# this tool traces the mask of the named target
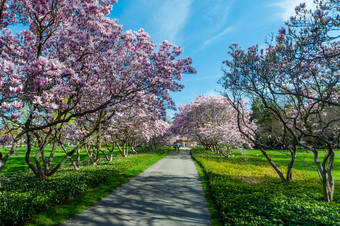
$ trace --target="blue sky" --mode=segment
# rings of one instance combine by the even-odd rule
[[[182,57],[193,57],[193,65],[197,70],[197,74],[183,75],[182,83],[185,87],[182,92],[172,93],[171,95],[177,106],[181,104],[188,104],[200,94],[211,96],[219,95],[218,91],[222,91],[221,85],[217,84],[218,79],[222,76],[222,63],[227,57],[228,47],[234,42],[238,43],[244,48],[257,44],[261,47],[265,47],[265,43],[266,37],[272,33],[277,33],[278,29],[283,26],[285,20],[294,14],[294,7],[304,1],[309,8],[313,8],[313,0],[193,0],[118,0],[111,12],[110,17],[119,19],[118,24],[123,25],[124,30],[138,30],[142,28],[149,33],[155,44],[160,44],[164,39],[185,49]],[[173,116],[175,112],[169,109],[167,112],[169,119]],[[24,28],[20,25],[12,29],[18,32]]]
[[[183,75],[182,83],[185,87],[182,92],[172,93],[171,95],[177,106],[181,104],[188,104],[199,95],[214,96],[219,95],[218,91],[222,91],[221,85],[217,84],[218,79],[222,76],[222,63],[227,57],[228,47],[235,42],[239,44],[244,48],[257,44],[261,47],[265,47],[265,41],[267,36],[273,33],[276,34],[279,28],[282,27],[285,21],[295,14],[294,8],[301,3],[305,2],[309,8],[315,8],[312,0],[118,0],[111,12],[110,17],[119,19],[118,24],[123,25],[124,30],[138,30],[142,28],[149,33],[155,44],[160,44],[164,39],[185,49],[182,57],[193,57],[193,65],[197,70],[197,74]],[[15,31],[20,31],[24,29],[23,25],[18,25],[12,28]],[[168,118],[170,118],[174,115],[175,111],[167,110]]]
[[[149,33],[156,44],[160,43],[163,40],[167,40],[174,44],[182,46],[184,50],[183,56],[189,56],[193,58],[193,65],[197,70],[197,74],[193,75],[184,75],[182,82],[186,88],[181,92],[171,94],[177,106],[181,104],[187,104],[201,94],[208,95],[219,95],[216,91],[222,90],[221,86],[217,82],[222,75],[222,61],[226,59],[228,50],[228,46],[235,42],[239,43],[244,48],[257,44],[264,47],[266,37],[272,33],[276,33],[286,20],[293,15],[295,6],[304,1],[301,0],[191,0],[120,0],[115,4],[110,16],[119,20],[119,24],[123,25],[124,30],[136,30],[142,28]],[[305,0],[308,6],[312,7],[312,0]],[[168,115],[173,117],[174,111],[168,110]]]

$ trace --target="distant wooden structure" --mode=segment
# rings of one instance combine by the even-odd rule
[[[182,137],[178,139],[177,142],[179,142],[181,145],[181,147],[196,147],[198,144],[198,142],[190,138],[186,137]]]

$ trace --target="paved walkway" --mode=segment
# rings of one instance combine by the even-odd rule
[[[204,195],[199,177],[188,149],[182,148],[179,152],[173,153],[155,164],[144,172],[114,191],[108,196],[94,206],[68,221],[63,225],[168,225],[210,225],[210,216],[207,202]]]

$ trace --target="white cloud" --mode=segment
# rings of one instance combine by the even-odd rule
[[[208,91],[203,95],[206,96],[220,96],[222,95],[214,90],[210,90]]]
[[[206,46],[210,44],[219,38],[233,31],[234,29],[234,27],[228,27],[226,28],[221,32],[214,36],[204,42],[204,46]]]
[[[176,42],[177,36],[178,34],[185,25],[187,21],[188,17],[190,13],[190,8],[193,0],[165,0],[161,6],[158,10],[158,12],[154,14],[154,20],[157,25],[158,23],[158,29],[161,37],[170,41],[171,42]]]
[[[203,81],[206,80],[215,80],[217,81],[220,77],[221,79],[222,75],[215,75],[215,76],[197,77],[192,77],[188,76],[188,78],[186,75],[185,79],[184,77],[182,81],[185,82]]]
[[[290,17],[295,15],[295,7],[299,5],[304,2],[305,4],[306,2],[306,7],[310,9],[315,9],[315,5],[313,2],[313,0],[281,0],[277,2],[269,5],[272,6],[278,7],[281,9],[278,15],[282,20],[288,20]]]
[[[211,22],[210,25],[213,32],[216,32],[226,25],[227,20],[231,12],[232,7],[234,2],[234,0],[214,0],[213,2],[209,2],[210,8],[205,9],[206,13],[202,15],[205,20]]]

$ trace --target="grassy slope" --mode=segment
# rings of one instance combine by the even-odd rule
[[[209,180],[212,195],[218,209],[221,218],[224,223],[232,225],[237,224],[257,224],[261,225],[272,224],[340,224],[340,192],[337,188],[334,197],[335,201],[331,203],[326,203],[322,201],[322,188],[312,168],[297,164],[293,176],[294,182],[287,184],[282,184],[279,180],[275,172],[261,155],[255,151],[247,151],[246,158],[237,152],[233,152],[234,156],[228,159],[200,149],[196,149],[191,152],[193,156],[204,169]],[[273,152],[272,157],[280,161],[284,164],[288,160],[281,155]],[[336,163],[339,162],[339,156],[337,156]],[[334,171],[338,171],[337,167]]]

